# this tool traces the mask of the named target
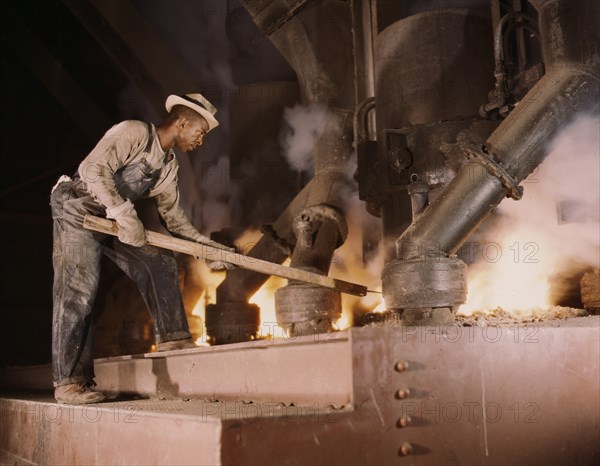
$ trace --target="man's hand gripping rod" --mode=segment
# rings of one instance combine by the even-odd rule
[[[180,239],[170,236],[146,230],[147,243],[153,246],[191,255],[197,258],[215,261],[224,261],[243,268],[268,275],[273,275],[288,279],[314,284],[356,296],[365,296],[367,292],[367,287],[357,284],[336,279],[330,277],[299,269],[285,266],[221,249],[204,244]],[[115,221],[86,214],[83,226],[87,229],[115,236],[118,236],[118,227]]]

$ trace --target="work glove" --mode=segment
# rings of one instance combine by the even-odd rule
[[[200,234],[200,237],[196,239],[198,243],[215,248],[218,251],[215,251],[215,257],[218,257],[225,253],[219,251],[220,250],[227,252],[236,253],[235,249],[213,241],[206,237]],[[212,260],[206,259],[205,262],[209,269],[215,271],[221,271],[234,269],[235,265],[228,262],[223,261],[219,260]]]
[[[223,271],[230,270],[236,267],[235,266],[235,265],[228,262],[222,261],[213,261],[207,260],[206,263],[207,267],[212,271]]]
[[[128,199],[124,203],[118,206],[106,209],[107,217],[115,220],[119,228],[118,233],[118,239],[122,242],[133,246],[140,247],[146,243],[146,235],[144,226],[138,217],[132,203]]]

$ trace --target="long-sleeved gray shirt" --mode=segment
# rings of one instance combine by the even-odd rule
[[[110,209],[122,204],[126,201],[117,190],[114,177],[116,172],[123,167],[132,164],[143,163],[154,171],[160,170],[156,183],[144,197],[154,198],[160,215],[164,221],[167,229],[175,236],[194,241],[200,240],[204,238],[191,223],[180,206],[177,180],[178,163],[172,150],[165,151],[161,146],[155,127],[151,125],[153,140],[149,150],[145,151],[149,138],[148,125],[142,121],[128,120],[111,127],[80,165],[78,171],[86,189],[98,202]]]

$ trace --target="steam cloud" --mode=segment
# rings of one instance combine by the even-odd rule
[[[358,198],[358,188],[352,176],[356,169],[356,156],[354,152],[350,158],[346,172],[346,181],[341,198],[344,202],[343,208],[348,228],[348,236],[345,242],[336,252],[332,262],[331,275],[367,286],[371,290],[381,290],[381,272],[384,260],[383,249],[380,244],[382,227],[381,220],[371,215],[366,211],[364,202]],[[382,310],[382,294],[370,293],[366,297],[359,298],[348,295],[342,295],[342,301],[344,312],[352,311],[352,318],[345,316],[348,320],[348,325],[366,312],[377,310]],[[365,247],[370,247],[371,251],[365,251]]]
[[[502,205],[499,209],[509,223],[517,222],[534,227],[547,239],[547,243],[565,259],[571,259],[586,265],[598,268],[600,264],[600,116],[582,116],[565,128],[550,144],[550,153],[537,172],[533,173],[525,184],[525,194],[523,200]]]
[[[337,188],[341,190],[336,197],[343,202],[342,208],[348,227],[348,236],[345,242],[335,253],[331,266],[330,275],[365,285],[370,289],[381,289],[380,273],[383,266],[383,255],[378,247],[381,229],[380,220],[367,213],[363,202],[358,199],[358,187],[353,177],[357,167],[356,153],[352,153],[347,164],[344,168],[345,182]],[[323,105],[314,104],[309,106],[298,105],[284,110],[284,119],[287,126],[282,132],[280,139],[286,160],[292,169],[306,171],[308,175],[313,175],[313,152],[315,144],[328,124],[327,108]],[[342,328],[351,324],[354,318],[377,307],[383,301],[380,294],[370,294],[360,299],[349,295],[342,295],[344,313],[352,312],[353,316],[345,314],[340,324]],[[366,260],[362,253],[365,241],[372,244],[373,253]]]
[[[576,292],[578,279],[586,269],[600,267],[600,116],[584,114],[568,125],[548,146],[549,155],[539,168],[524,181],[524,195],[521,201],[505,200],[498,208],[494,216],[481,228],[484,232],[478,240],[489,253],[480,255],[479,260],[469,267],[469,301],[462,311],[493,309],[499,306],[507,310],[515,309],[526,310],[541,306],[554,304],[568,292]],[[571,285],[555,280],[560,276],[569,278]],[[550,285],[551,289],[546,302],[542,302],[541,294],[547,292]]]
[[[349,156],[348,165],[344,167],[345,183],[338,188],[342,191],[336,196],[343,201],[342,207],[348,227],[348,236],[345,242],[336,252],[332,261],[331,272],[333,276],[366,285],[370,289],[381,289],[380,273],[383,266],[383,254],[378,245],[381,234],[381,221],[367,213],[364,204],[358,197],[358,187],[353,178],[357,165],[356,152]],[[306,107],[300,105],[285,110],[284,117],[290,129],[282,135],[282,145],[285,150],[285,156],[291,166],[301,170],[308,170],[312,175],[312,155],[314,146],[327,124],[327,108],[321,105],[313,105]],[[344,312],[352,311],[354,319],[365,312],[374,310],[383,301],[380,294],[370,294],[360,299],[346,294],[342,296]],[[363,252],[365,244],[370,244],[372,250],[367,259]],[[352,323],[351,317],[346,314],[344,326]]]
[[[297,105],[291,108],[286,108],[284,112],[284,119],[288,126],[286,130],[282,132],[281,142],[285,157],[292,168],[301,171],[307,171],[311,177],[313,173],[312,164],[312,154],[315,143],[324,130],[326,118],[326,107],[322,105],[316,105],[305,106]]]

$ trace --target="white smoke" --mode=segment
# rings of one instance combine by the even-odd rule
[[[292,168],[299,171],[307,171],[312,177],[313,171],[312,157],[314,145],[317,140],[323,133],[327,117],[326,107],[322,105],[315,104],[308,106],[297,105],[284,110],[284,119],[288,126],[282,131],[281,142],[285,158]]]
[[[340,160],[347,160],[346,167],[339,167],[345,175],[344,183],[337,186],[338,192],[336,197],[342,201],[341,205],[348,228],[348,236],[345,242],[335,253],[329,274],[334,277],[365,285],[371,289],[381,289],[380,275],[383,264],[383,256],[378,245],[381,229],[381,221],[367,213],[364,203],[358,198],[358,187],[353,177],[357,167],[356,153],[351,153],[348,158],[340,156]],[[313,152],[315,144],[326,128],[331,130],[338,122],[328,118],[327,108],[323,105],[314,104],[309,106],[298,105],[284,110],[284,119],[287,125],[282,132],[281,143],[286,160],[293,170],[306,171],[308,175],[313,176]],[[376,293],[359,298],[348,295],[342,295],[344,314],[338,325],[340,329],[351,325],[356,316],[376,308],[382,301],[381,295]],[[366,239],[372,243],[369,257],[364,257],[363,248]]]
[[[506,216],[506,221],[522,223],[533,226],[562,257],[595,267],[600,267],[600,233],[599,229],[600,205],[600,117],[587,115],[579,118],[564,129],[550,144],[550,153],[539,169],[530,176],[524,184],[525,192],[524,197],[521,201],[502,204],[498,210]]]
[[[507,310],[531,310],[556,304],[561,295],[573,289],[573,284],[561,282],[557,277],[570,277],[572,282],[587,269],[600,266],[600,117],[585,114],[566,126],[548,145],[549,154],[540,167],[523,182],[524,195],[521,201],[507,200],[501,203],[489,223],[482,228],[485,232],[479,244],[480,254],[475,264],[469,267],[469,294],[467,303],[460,311],[492,310],[499,306]]]
[[[342,246],[336,250],[329,275],[366,286],[370,290],[381,290],[381,271],[383,267],[383,250],[380,243],[382,227],[380,219],[371,215],[366,211],[364,202],[359,199],[358,188],[353,176],[357,168],[357,157],[355,152],[350,155],[345,171],[345,183],[340,189],[339,197],[343,202],[342,206],[346,222],[348,226],[348,237]],[[383,310],[382,301],[382,295],[378,293],[370,293],[361,298],[345,294],[342,295],[343,313],[342,322],[338,322],[337,326],[341,329],[353,324],[356,319],[365,313],[376,309]]]
[[[580,118],[566,128],[553,142],[550,155],[541,168],[540,176],[545,178],[548,182],[543,186],[549,192],[555,191],[557,199],[563,204],[561,212],[564,221],[572,220],[583,222],[589,227],[585,229],[597,241],[598,230],[592,227],[600,221],[600,116],[585,116]]]

